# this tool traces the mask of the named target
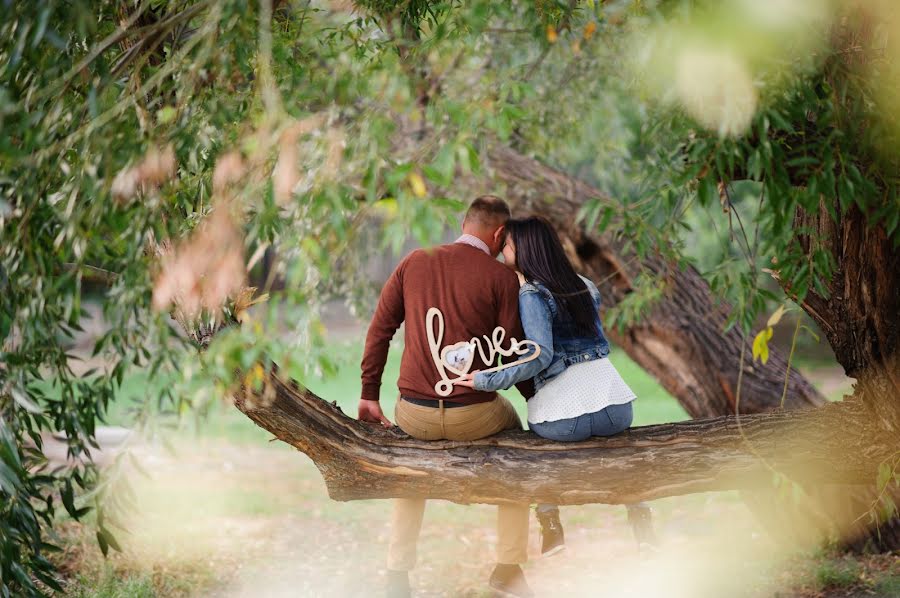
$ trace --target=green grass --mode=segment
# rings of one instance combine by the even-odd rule
[[[894,598],[900,596],[900,557],[889,553],[858,555],[842,553],[831,547],[824,547],[809,553],[799,553],[775,569],[781,569],[782,579],[792,591],[791,595],[806,598],[820,597],[869,596],[876,598]]]
[[[900,596],[900,574],[895,575],[887,575],[876,582],[874,590],[875,588],[876,595],[881,596]]]
[[[841,560],[828,560],[821,563],[818,567],[815,573],[815,578],[816,586],[821,590],[849,588],[859,583],[862,569],[860,565],[856,561],[849,559]]]
[[[148,575],[138,575],[122,578],[109,573],[99,580],[89,578],[85,576],[80,576],[78,585],[70,595],[74,598],[153,598],[159,595],[158,590],[154,585],[152,578]]]
[[[108,562],[85,564],[86,571],[82,571],[69,585],[65,594],[68,598],[158,598],[175,595],[180,596],[189,595],[192,590],[191,586],[197,582],[194,576],[183,574],[173,575],[152,571],[123,571]]]

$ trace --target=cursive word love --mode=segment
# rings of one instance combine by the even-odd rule
[[[497,355],[508,357],[515,355],[523,355],[533,349],[532,354],[525,358],[481,371],[485,373],[497,371],[525,363],[538,357],[540,353],[540,346],[533,341],[527,340],[519,341],[511,336],[509,349],[502,348],[506,332],[500,325],[494,329],[490,337],[483,335],[481,339],[474,337],[469,341],[463,341],[441,348],[445,327],[443,313],[434,306],[427,311],[425,324],[431,356],[441,378],[434,386],[435,392],[440,396],[449,396],[452,392],[454,384],[464,378],[469,372],[474,361],[476,348],[484,364],[491,364]],[[447,372],[457,376],[452,379]],[[485,345],[481,344],[484,339]]]

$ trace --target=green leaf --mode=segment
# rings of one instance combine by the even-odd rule
[[[19,478],[14,471],[7,466],[4,462],[0,461],[0,489],[9,496],[13,496],[20,485],[20,481]]]
[[[105,535],[101,530],[96,531],[96,537],[101,551],[104,557],[108,557],[109,544],[107,539]]]
[[[438,182],[444,185],[450,184],[455,172],[456,160],[455,147],[451,144],[446,144],[438,153],[431,165],[434,171],[438,176]]]
[[[459,213],[464,211],[467,207],[465,203],[457,199],[442,197],[433,197],[431,200],[431,204],[439,208],[452,212]]]
[[[35,568],[33,571],[34,575],[45,584],[52,589],[63,594],[64,589],[56,578],[46,571]],[[48,568],[53,566],[48,564],[47,563]]]
[[[817,333],[810,328],[806,325],[805,324],[801,324],[801,329],[805,329],[814,339],[816,342],[820,342],[820,338]]]
[[[775,110],[771,110],[768,114],[771,118],[776,128],[790,133],[794,131],[794,127],[790,123],[779,111]]]
[[[28,396],[16,387],[11,387],[11,394],[16,403],[18,404],[27,411],[33,414],[40,414],[44,411],[39,406],[28,398]]]
[[[463,144],[457,147],[458,160],[464,172],[471,173],[477,173],[480,168],[480,164],[478,154],[474,147],[470,144]]]
[[[606,206],[603,210],[602,216],[597,226],[597,231],[602,232],[606,231],[614,212],[614,208],[611,206]]]
[[[16,441],[2,416],[0,416],[0,462],[4,461],[11,467],[18,469],[22,469],[22,464],[19,455],[18,447]]]
[[[0,312],[0,347],[2,347],[3,342],[8,336],[11,329],[12,323],[12,318],[7,314],[3,312]],[[0,289],[2,289],[2,285],[0,285]]]
[[[72,518],[77,520],[77,510],[74,504],[74,493],[73,488],[69,479],[66,479],[64,484],[60,492],[60,497],[66,510]]]
[[[709,207],[718,197],[718,195],[716,183],[712,175],[707,175],[700,183],[698,189],[698,198],[702,207]]]
[[[808,156],[802,156],[787,161],[786,165],[790,167],[806,166],[818,164],[819,160],[817,158]]]
[[[98,530],[98,542],[102,536],[104,542],[110,547],[119,552],[121,552],[121,547],[115,537],[108,529],[104,527],[100,527]],[[101,551],[102,549],[102,542],[101,544]],[[106,553],[104,551],[104,556]]]

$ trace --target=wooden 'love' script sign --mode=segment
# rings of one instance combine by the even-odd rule
[[[523,355],[533,348],[533,353],[522,359],[481,371],[487,373],[501,370],[528,362],[538,357],[541,349],[538,344],[527,339],[520,341],[511,336],[509,349],[502,348],[506,332],[500,325],[494,329],[490,337],[484,334],[481,339],[477,337],[441,348],[445,326],[443,314],[439,309],[431,307],[426,314],[426,328],[431,355],[441,379],[434,386],[436,393],[440,396],[449,396],[452,392],[454,384],[470,372],[477,349],[483,362],[487,364],[492,363],[497,355],[508,357],[514,355]],[[457,376],[452,379],[447,372]]]

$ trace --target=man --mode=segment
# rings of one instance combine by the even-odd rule
[[[517,413],[507,400],[492,392],[482,392],[455,386],[448,396],[439,396],[434,387],[441,377],[433,361],[426,326],[426,314],[432,306],[442,311],[444,324],[440,348],[490,334],[499,325],[507,331],[506,338],[524,339],[518,312],[518,282],[515,274],[495,259],[502,249],[504,226],[511,213],[503,199],[488,195],[477,198],[467,211],[462,228],[463,235],[453,243],[426,250],[416,250],[403,259],[384,286],[367,335],[362,364],[362,394],[358,410],[360,420],[391,425],[379,405],[379,392],[390,341],[401,323],[405,321],[405,342],[398,383],[401,397],[396,404],[395,417],[400,428],[417,439],[477,440],[510,428],[522,428]],[[533,596],[520,567],[527,559],[529,505],[498,505],[497,562],[488,583],[500,594],[517,597]],[[425,507],[424,499],[396,499],[388,555],[388,596],[410,596],[408,573],[415,565],[417,543]],[[475,351],[472,371],[489,367]]]

